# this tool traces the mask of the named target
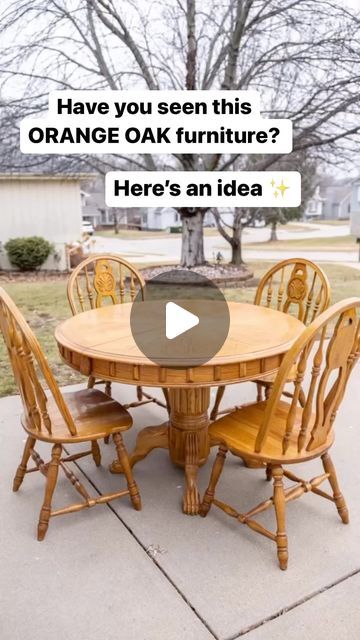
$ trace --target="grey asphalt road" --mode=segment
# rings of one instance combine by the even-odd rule
[[[144,263],[153,262],[163,264],[179,260],[181,247],[181,238],[178,234],[171,237],[167,236],[163,238],[153,237],[149,234],[149,238],[107,238],[98,236],[94,236],[96,252],[114,252],[122,255],[129,260],[138,263]],[[267,240],[269,236],[269,229],[265,228],[246,229],[243,239],[244,243],[244,254],[246,259],[269,260],[284,259],[306,254],[317,262],[337,262],[357,267],[359,256],[357,245],[354,244],[354,251],[314,251],[306,248],[285,250],[270,250],[246,248],[247,244],[261,243]],[[342,236],[349,236],[349,226],[344,224],[339,226],[307,224],[302,223],[298,231],[294,225],[293,230],[279,229],[279,238],[284,240]],[[225,260],[230,259],[230,249],[228,244],[218,235],[205,236],[205,252],[207,260],[213,260],[217,252],[221,252]],[[302,229],[307,226],[306,230]]]

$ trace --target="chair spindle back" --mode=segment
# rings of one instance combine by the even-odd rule
[[[119,304],[129,301],[133,301],[139,290],[141,291],[143,300],[145,293],[145,283],[140,273],[129,263],[119,256],[110,254],[97,254],[87,258],[76,267],[69,278],[67,292],[69,302],[73,315],[91,309],[98,308],[106,304]]]
[[[51,418],[48,412],[48,398],[44,389],[44,382],[49,389],[60,413],[72,436],[77,434],[76,427],[68,408],[64,400],[46,359],[35,336],[17,307],[8,294],[0,287],[0,326],[8,352],[14,375],[21,397],[26,421],[29,427],[37,431],[45,430],[51,435]]]
[[[330,299],[330,287],[327,277],[320,267],[311,261],[301,258],[283,260],[273,266],[263,277],[258,286],[254,302],[255,304],[270,307],[286,313],[292,313],[306,325],[310,324],[314,319],[328,307]]]
[[[286,355],[276,377],[265,412],[263,423],[256,440],[255,451],[260,453],[268,435],[285,385],[289,377],[292,367],[296,364],[295,389],[289,409],[280,454],[285,455],[289,448],[290,438],[297,428],[297,452],[313,451],[322,446],[331,433],[336,415],[344,395],[347,383],[355,364],[360,356],[360,298],[350,298],[334,305],[324,312],[307,327]],[[299,398],[301,392],[305,394],[304,409],[300,409]],[[311,374],[308,380],[303,380],[307,371]],[[300,410],[301,421],[298,418]]]

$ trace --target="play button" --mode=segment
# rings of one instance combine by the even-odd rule
[[[171,340],[188,331],[199,324],[199,317],[183,308],[177,304],[169,301],[166,305],[166,338]]]
[[[160,274],[150,280],[146,284],[144,295],[139,291],[132,305],[130,319],[132,335],[139,350],[149,359],[162,367],[187,368],[199,366],[212,359],[220,350],[228,334],[230,320],[227,303],[220,289],[205,277],[189,270],[174,269]]]

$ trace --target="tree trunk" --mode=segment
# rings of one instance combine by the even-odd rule
[[[277,231],[277,222],[275,221],[271,223],[271,227],[270,242],[274,242],[278,240]]]
[[[231,257],[230,264],[235,265],[239,265],[244,264],[244,261],[242,255],[242,248],[241,235],[240,238],[236,239],[233,238],[231,244]]]
[[[182,241],[181,262],[181,266],[188,268],[203,265],[205,262],[203,235],[203,213],[199,211],[192,215],[187,215],[182,212]]]
[[[113,213],[114,227],[114,233],[117,234],[119,233],[119,220],[117,212],[115,212]]]
[[[236,206],[235,211],[233,229],[233,233],[230,244],[231,244],[231,252],[232,252],[230,264],[235,265],[240,265],[244,263],[242,256],[242,234],[243,230],[242,217],[243,214],[241,208],[237,207]]]

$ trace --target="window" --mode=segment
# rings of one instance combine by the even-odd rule
[[[308,204],[308,212],[311,213],[315,213],[317,210],[317,204],[315,200],[310,200]]]

